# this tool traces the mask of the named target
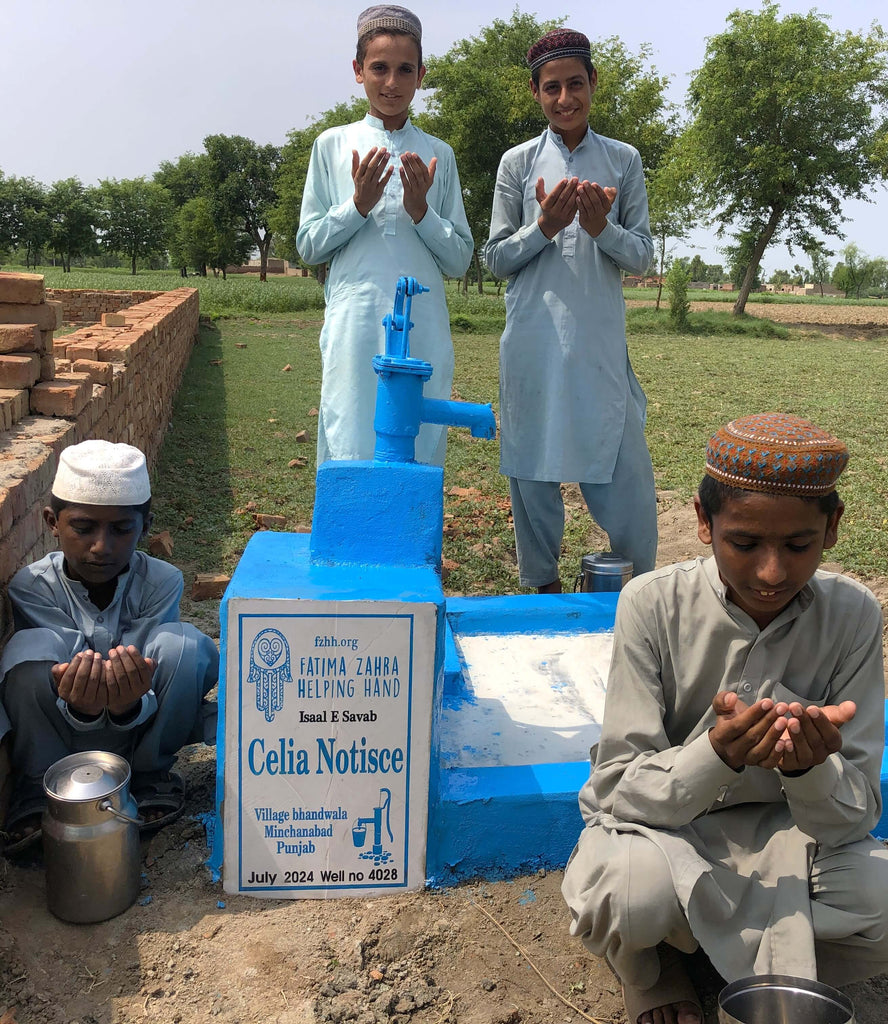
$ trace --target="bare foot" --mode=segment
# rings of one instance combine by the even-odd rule
[[[703,1019],[697,1006],[693,1002],[683,1001],[652,1009],[643,1013],[639,1017],[639,1024],[703,1024]]]

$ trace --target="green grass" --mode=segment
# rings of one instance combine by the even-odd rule
[[[288,531],[310,526],[314,492],[316,417],[309,414],[318,405],[320,386],[319,321],[295,322],[290,318],[275,317],[267,320],[241,318],[202,324],[199,339],[177,395],[171,423],[163,444],[155,475],[154,530],[168,529],[175,539],[175,560],[199,572],[232,571],[255,527],[254,514],[285,516]],[[295,435],[305,429],[308,441],[296,442]]]
[[[185,287],[197,288],[200,293],[201,310],[204,315],[212,317],[257,313],[262,315],[276,313],[322,313],[324,305],[323,290],[314,278],[268,276],[266,283],[251,275],[230,275],[225,279],[211,276],[182,278],[176,271],[144,271],[133,275],[123,268],[103,269],[97,268],[75,269],[66,275],[60,267],[39,267],[36,272],[44,274],[46,287],[97,290],[169,290]],[[24,271],[21,267],[4,267],[5,270]]]
[[[310,414],[319,402],[320,366],[317,343],[321,320],[267,316],[226,318],[204,326],[178,396],[156,473],[155,530],[169,529],[175,540],[174,560],[188,572],[232,571],[255,526],[254,513],[285,516],[287,530],[309,528],[314,496],[316,417]],[[717,319],[713,334],[630,333],[630,355],[649,400],[647,433],[659,488],[688,501],[699,482],[706,438],[721,424],[738,415],[772,408],[799,413],[832,430],[848,442],[853,457],[841,488],[847,507],[838,547],[830,557],[864,577],[888,574],[888,461],[883,449],[888,423],[881,382],[888,377],[888,340],[856,341],[774,327],[773,336],[730,335]],[[498,472],[498,443],[472,439],[466,430],[451,430],[445,472],[445,585],[448,593],[505,593],[519,590],[509,515],[507,482]],[[499,332],[456,336],[456,397],[497,405]],[[584,553],[597,547],[586,511],[569,507],[561,574],[566,582]],[[308,431],[307,444],[295,441],[301,430]]]

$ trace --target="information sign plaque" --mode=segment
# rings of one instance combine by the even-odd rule
[[[228,602],[225,714],[225,776],[223,885],[226,892],[285,898],[374,895],[420,888],[424,884],[429,782],[429,761],[437,608],[434,603],[237,599]]]

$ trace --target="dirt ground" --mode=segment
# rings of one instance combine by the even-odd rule
[[[744,311],[749,315],[764,318],[798,328],[810,328],[826,334],[834,333],[862,338],[885,334],[888,330],[888,306],[813,305],[802,303],[783,303],[775,302],[749,302]],[[725,311],[732,308],[723,302],[691,301],[691,311]],[[636,300],[629,298],[626,307],[654,306],[653,300]],[[668,297],[664,295],[660,305],[668,309]]]
[[[205,867],[208,848],[204,821],[213,804],[214,750],[203,746],[185,749],[179,764],[189,786],[187,816],[143,844],[143,890],[135,905],[115,919],[94,925],[68,925],[54,918],[47,907],[41,860],[12,864],[0,858],[0,1024],[136,1024],[147,1019],[165,1024],[216,1019],[222,1024],[309,1024],[353,1021],[357,1024],[552,1024],[585,1020],[624,1024],[619,985],[604,963],[592,957],[567,933],[567,915],[560,893],[561,872],[376,899],[272,900],[226,896]],[[692,508],[661,496],[659,561],[663,564],[697,554]],[[850,988],[859,1024],[883,1024],[888,993],[888,975]],[[705,1004],[708,1024],[715,1024],[719,978],[699,953],[690,965]],[[888,580],[868,581],[885,601]]]

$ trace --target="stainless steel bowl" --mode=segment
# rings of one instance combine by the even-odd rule
[[[816,981],[781,975],[764,975],[740,979],[726,986],[721,992],[718,1000],[720,1024],[855,1024],[853,1004],[850,999],[840,991]]]

